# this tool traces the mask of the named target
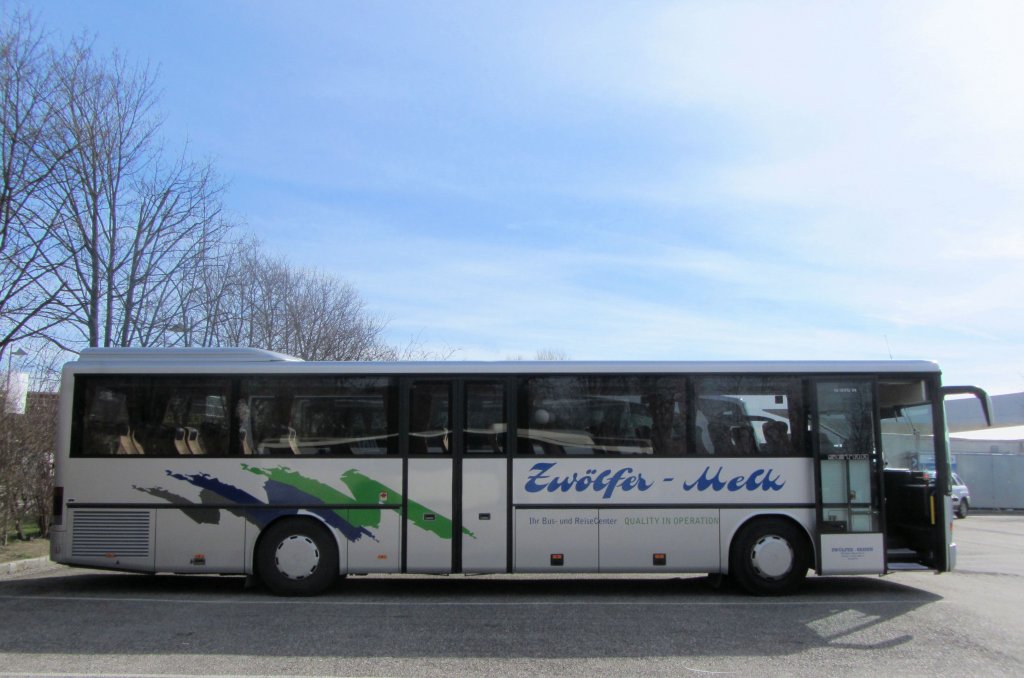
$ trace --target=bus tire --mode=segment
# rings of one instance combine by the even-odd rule
[[[810,562],[809,549],[804,533],[791,522],[777,517],[752,520],[740,529],[733,540],[730,551],[730,575],[746,591],[755,595],[782,595],[794,592],[805,579]]]
[[[257,563],[259,576],[272,593],[284,596],[311,596],[321,593],[336,580],[339,568],[338,551],[334,538],[323,525],[313,519],[291,518],[274,523],[263,533],[257,551]]]

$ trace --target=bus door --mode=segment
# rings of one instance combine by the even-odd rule
[[[812,424],[814,437],[816,492],[818,573],[824,574],[863,573],[885,573],[885,549],[881,515],[880,485],[881,469],[878,439],[875,423],[875,386],[871,379],[824,379],[814,383],[814,415]]]
[[[423,379],[409,379],[403,388],[408,415],[406,484],[404,569],[408,572],[502,572],[506,571],[507,495],[507,411],[504,380]]]
[[[461,552],[461,571],[469,573],[504,572],[508,569],[508,538],[510,519],[508,504],[509,461],[508,456],[508,408],[506,381],[494,379],[465,381],[462,385],[462,440],[459,477],[462,521]]]

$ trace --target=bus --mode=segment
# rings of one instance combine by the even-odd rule
[[[808,574],[883,574],[901,569],[951,571],[957,559],[951,524],[950,465],[942,401],[953,392],[988,397],[974,387],[943,387],[937,365],[922,361],[853,362],[309,362],[260,349],[88,349],[63,368],[58,421],[51,558],[66,565],[152,573],[249,575],[278,595],[317,595],[345,575],[380,573],[706,573],[727,576],[755,595],[795,592]],[[910,461],[928,456],[935,461],[933,474],[912,470]]]

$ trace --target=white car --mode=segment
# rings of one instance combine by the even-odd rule
[[[952,473],[952,485],[951,490],[954,513],[958,518],[965,518],[968,513],[970,502],[970,496],[968,487],[956,473]]]

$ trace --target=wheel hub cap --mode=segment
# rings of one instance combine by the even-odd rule
[[[766,536],[757,542],[751,553],[753,566],[760,575],[769,579],[780,579],[791,571],[794,560],[794,554],[788,541],[777,536]]]
[[[294,580],[301,580],[313,574],[318,567],[320,556],[319,550],[311,539],[303,535],[293,535],[281,541],[276,549],[275,560],[278,571],[287,578]]]

